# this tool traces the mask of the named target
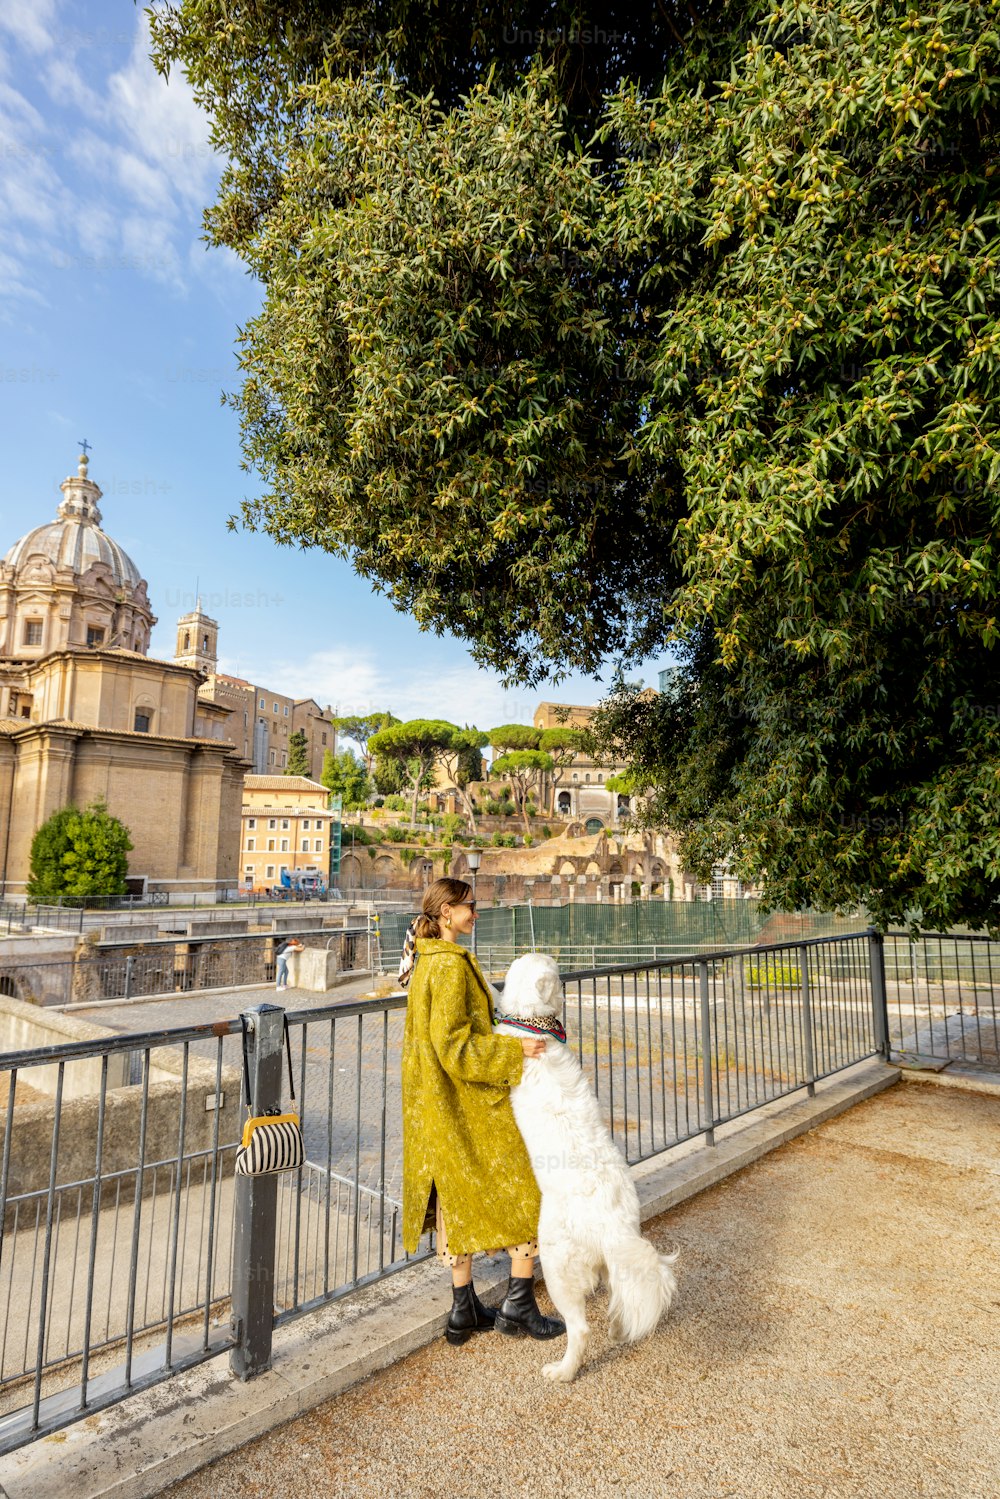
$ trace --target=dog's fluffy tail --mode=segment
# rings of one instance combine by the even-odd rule
[[[614,1335],[623,1341],[636,1342],[652,1332],[669,1309],[676,1290],[676,1281],[671,1267],[678,1257],[676,1252],[670,1255],[660,1254],[649,1241],[636,1235],[618,1246],[607,1262],[610,1287],[609,1318]]]

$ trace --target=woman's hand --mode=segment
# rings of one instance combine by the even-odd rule
[[[520,1038],[520,1043],[525,1058],[531,1058],[538,1057],[544,1054],[546,1043],[544,1038],[540,1037],[531,1037],[527,1038]]]

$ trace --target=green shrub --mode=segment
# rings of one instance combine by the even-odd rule
[[[779,961],[769,955],[767,958],[748,964],[748,981],[752,987],[796,987],[801,985],[801,970],[798,965]]]
[[[401,812],[408,810],[408,802],[403,796],[396,794],[391,794],[384,797],[383,804],[386,810]]]

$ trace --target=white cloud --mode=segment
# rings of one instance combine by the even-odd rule
[[[195,102],[190,86],[178,70],[172,72],[169,82],[156,72],[149,58],[150,42],[148,20],[142,12],[128,64],[108,80],[108,96],[113,119],[119,131],[145,159],[149,170],[159,173],[162,190],[198,208],[210,200],[219,169],[219,159],[210,147],[208,119]]]
[[[180,71],[164,81],[149,61],[149,19],[139,10],[128,32],[130,47],[125,65],[102,79],[98,63],[110,48],[95,46],[96,33],[76,32],[63,24],[73,13],[64,3],[58,14],[55,0],[0,0],[0,21],[27,58],[0,55],[0,213],[6,229],[2,286],[16,298],[38,292],[45,266],[133,270],[184,294],[193,275],[217,281],[219,268],[212,266],[201,242],[201,209],[212,201],[221,163],[210,147],[208,122]],[[30,71],[44,89],[52,106],[43,112],[5,80],[16,74],[27,89]],[[28,256],[15,247],[21,230],[32,237]],[[232,269],[228,262],[222,269],[228,280]]]
[[[0,10],[0,26],[10,34],[27,50],[35,54],[42,54],[55,46],[56,16],[56,0],[4,0]]]
[[[430,664],[409,671],[381,656],[346,646],[322,649],[292,660],[281,658],[264,659],[251,671],[243,659],[239,673],[233,661],[221,669],[255,680],[262,685],[295,697],[312,697],[322,705],[331,704],[343,715],[387,709],[403,720],[414,718],[441,718],[460,725],[475,725],[483,730],[508,722],[531,723],[538,703],[547,697],[563,701],[597,702],[601,690],[598,683],[576,682],[568,695],[556,689],[506,689],[498,677],[470,663],[439,669]]]

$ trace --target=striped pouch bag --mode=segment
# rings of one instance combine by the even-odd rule
[[[258,1115],[253,1115],[246,1041],[246,1024],[244,1020],[243,1050],[244,1072],[249,1116],[244,1125],[241,1144],[236,1153],[235,1170],[237,1174],[255,1176],[271,1174],[300,1167],[304,1160],[304,1146],[299,1115],[294,1112],[283,1113],[279,1107]],[[291,1104],[295,1102],[289,1035],[286,1020],[284,1030],[288,1058]]]

